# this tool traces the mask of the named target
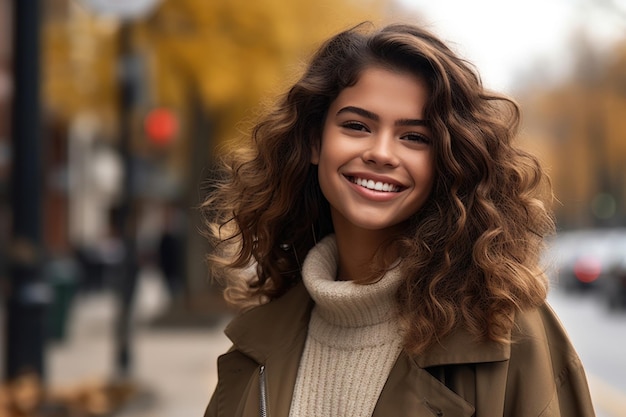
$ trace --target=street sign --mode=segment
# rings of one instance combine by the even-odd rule
[[[162,0],[79,0],[95,13],[101,15],[114,17],[125,20],[130,20],[139,19],[147,16]]]

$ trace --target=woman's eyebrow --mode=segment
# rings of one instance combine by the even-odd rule
[[[376,114],[365,109],[353,106],[347,106],[342,108],[337,112],[337,116],[343,113],[354,113],[361,116],[369,119],[375,121],[379,121],[380,117]]]
[[[380,116],[368,110],[359,107],[351,106],[347,106],[340,109],[337,113],[337,115],[344,113],[353,113],[369,119],[375,121],[380,121]],[[400,119],[393,123],[397,126],[427,126],[428,124],[426,120],[420,119]]]
[[[421,119],[400,119],[395,122],[396,127],[397,126],[428,126],[428,124],[427,120]]]

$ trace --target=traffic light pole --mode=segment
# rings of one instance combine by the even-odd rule
[[[50,301],[50,288],[43,279],[42,262],[42,157],[40,113],[40,0],[20,0],[13,3],[13,19],[14,23],[13,52],[15,90],[12,111],[11,133],[12,141],[11,194],[12,226],[9,259],[9,284],[6,308],[6,378],[12,379],[25,372],[34,372],[42,378],[44,374],[45,324],[45,309]]]
[[[114,282],[118,299],[118,309],[115,324],[115,364],[117,378],[126,379],[130,376],[132,368],[132,307],[136,289],[139,269],[137,257],[136,237],[137,223],[134,201],[134,179],[132,143],[132,110],[135,99],[136,83],[136,75],[133,71],[133,52],[131,44],[131,27],[129,22],[124,21],[121,25],[119,36],[120,87],[119,94],[119,147],[124,167],[124,178],[121,203],[117,215],[113,220],[114,226],[120,235],[124,245],[125,255],[121,275]]]

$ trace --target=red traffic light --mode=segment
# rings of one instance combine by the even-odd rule
[[[165,108],[157,108],[150,111],[146,116],[144,120],[144,130],[149,140],[156,145],[163,146],[168,145],[174,138],[178,132],[178,119],[172,110]]]

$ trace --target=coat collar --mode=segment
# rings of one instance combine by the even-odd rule
[[[304,284],[300,283],[281,297],[244,313],[237,317],[227,326],[225,333],[239,350],[261,364],[266,362],[270,356],[290,351],[305,338],[313,302],[307,292]],[[510,345],[476,340],[465,328],[458,328],[422,354],[412,358],[420,368],[445,365],[504,361],[510,359]]]
[[[265,363],[270,356],[291,350],[301,337],[306,336],[310,314],[313,304],[303,284],[299,284],[279,298],[245,312],[233,319],[225,329],[225,333],[233,343],[236,348],[261,364]]]
[[[443,338],[440,343],[435,344],[422,354],[418,355],[414,358],[416,362],[420,367],[425,368],[435,366],[457,364],[462,364],[504,361],[510,359],[510,344],[503,344],[487,341],[479,341],[464,328],[459,327]]]

